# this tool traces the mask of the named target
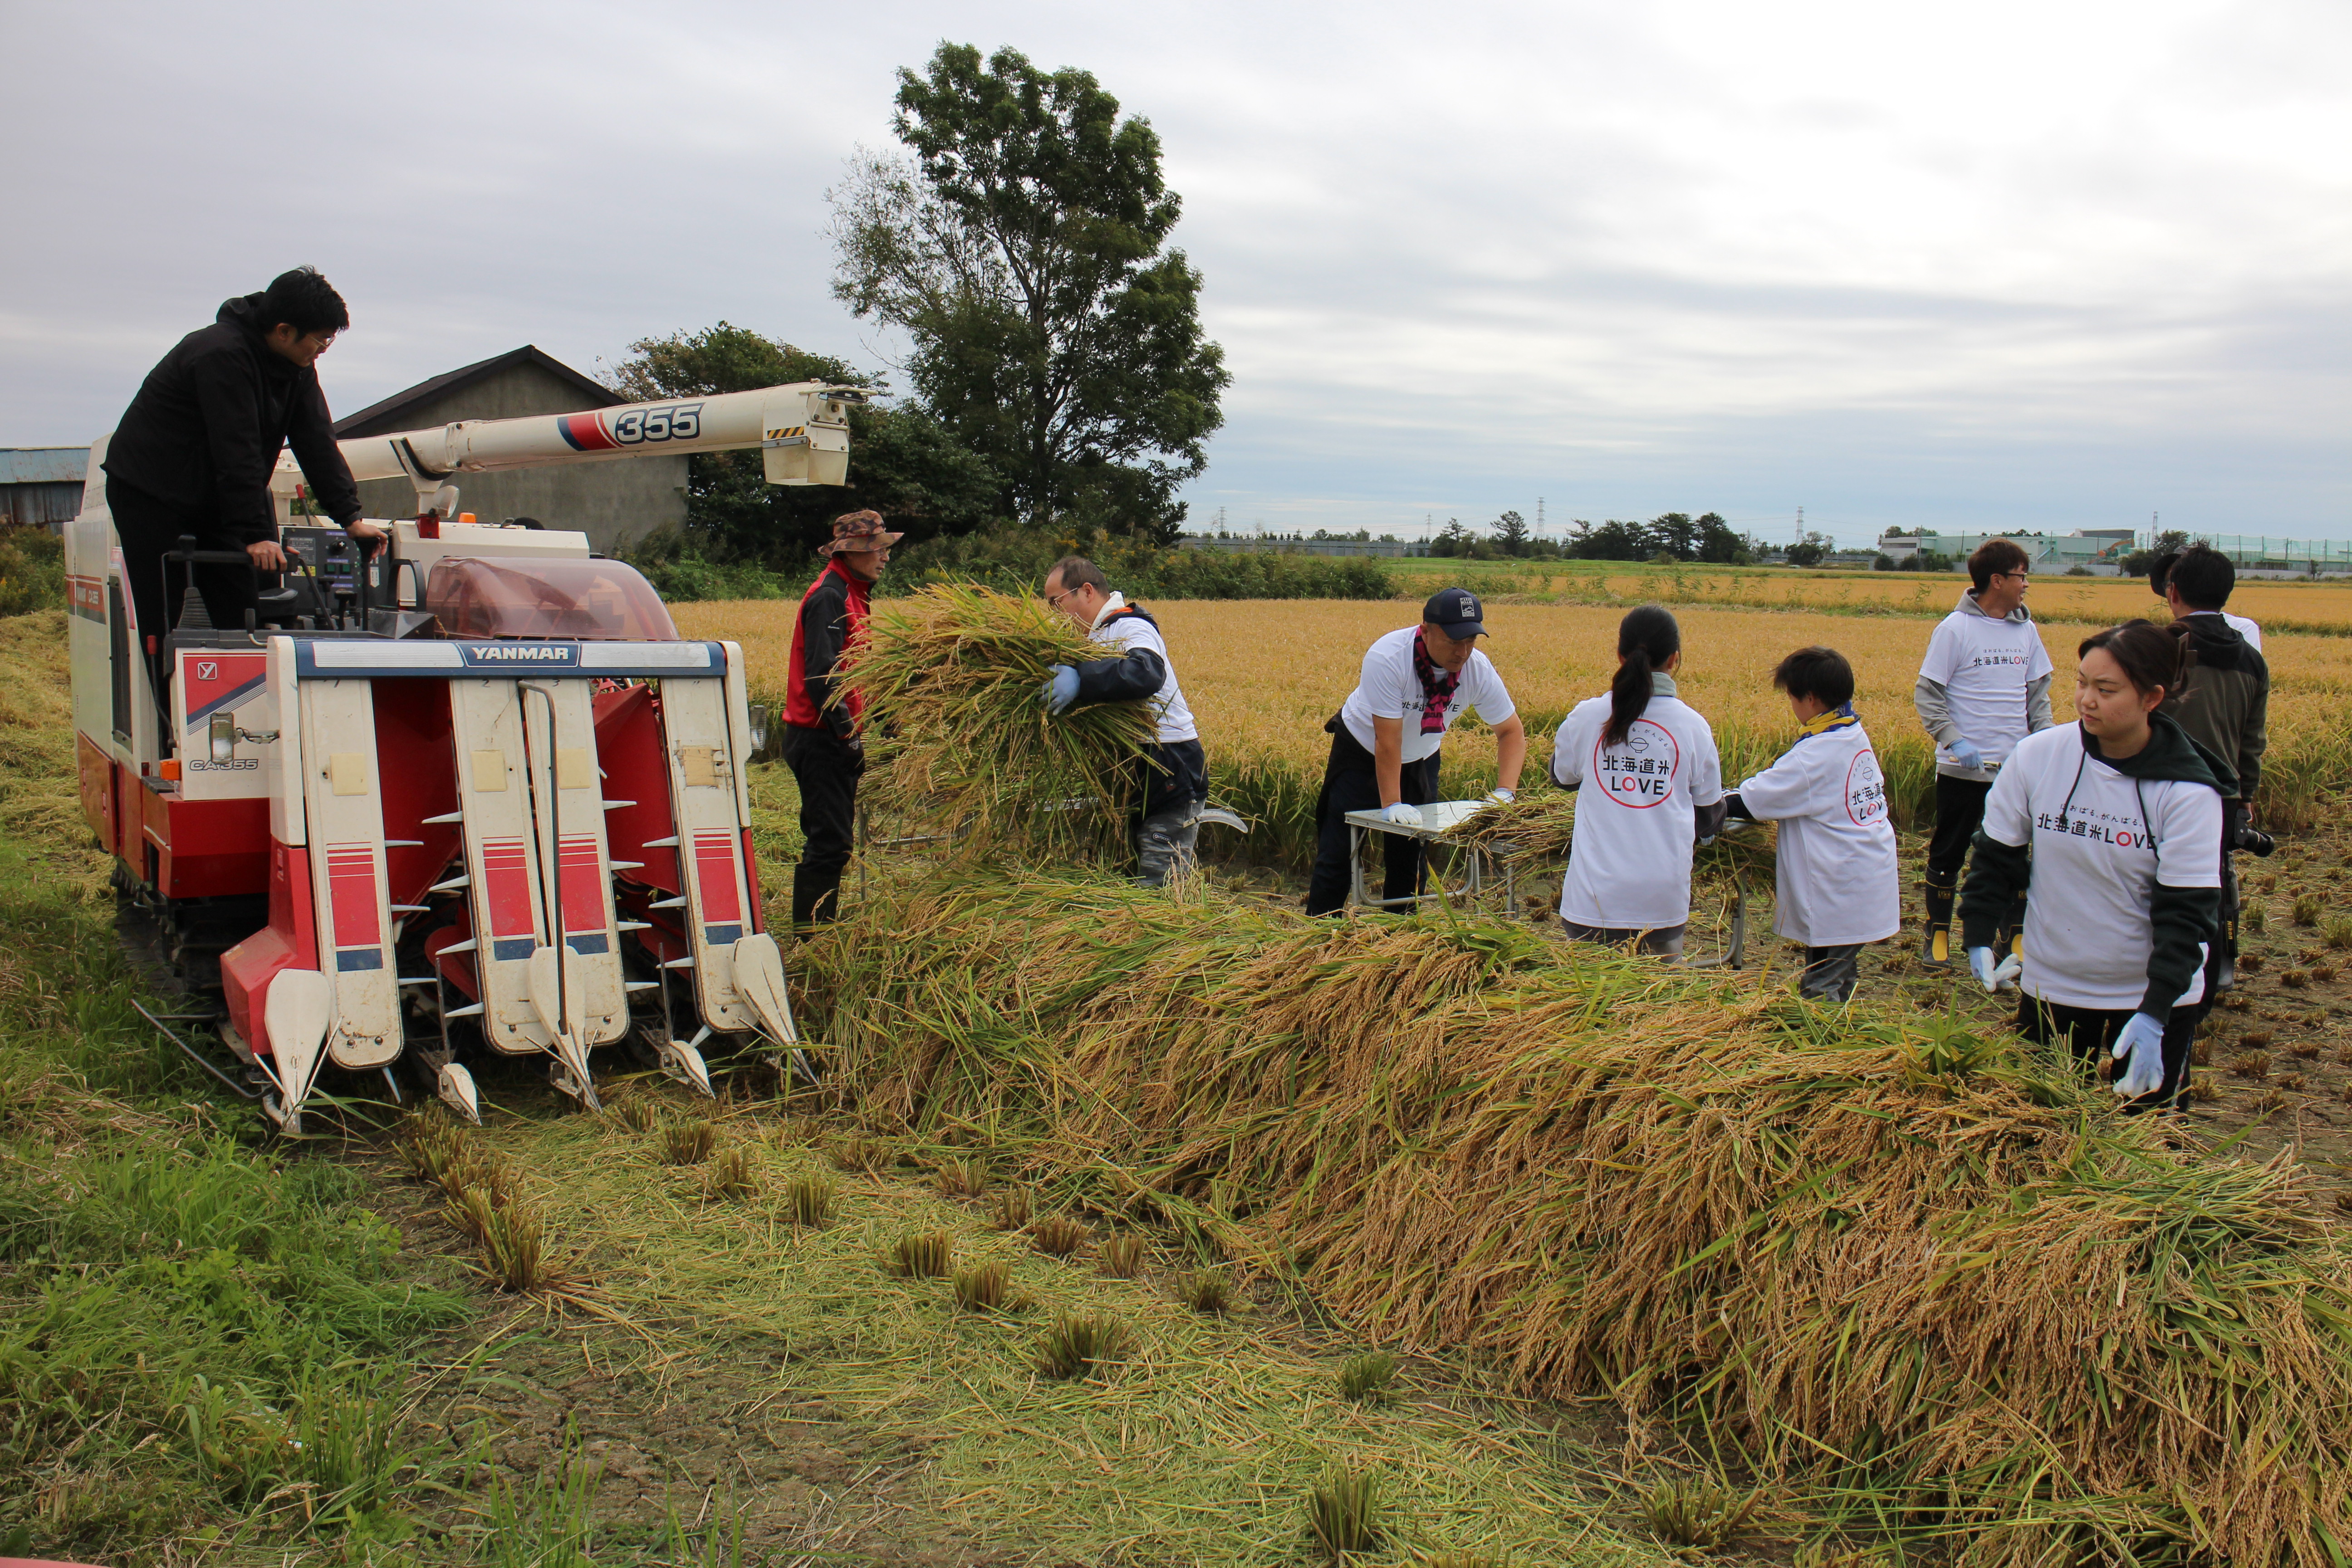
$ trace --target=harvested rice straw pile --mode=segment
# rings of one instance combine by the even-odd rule
[[[956,834],[964,851],[983,854],[1015,846],[1055,858],[1090,859],[1122,854],[1139,757],[1153,737],[1153,722],[1146,703],[1107,703],[1049,715],[1040,698],[1051,666],[1116,655],[1116,650],[1090,641],[1068,620],[1027,599],[973,585],[941,584],[901,599],[877,602],[846,684],[862,692],[868,719],[866,798],[905,831]]]
[[[1539,861],[1563,861],[1570,853],[1577,793],[1540,784],[1527,790],[1511,802],[1492,804],[1454,826],[1444,837],[1447,841],[1466,844],[1491,854]],[[1718,836],[1696,855],[1697,868],[1728,871],[1738,866],[1769,883],[1774,868],[1774,830],[1767,824],[1749,824]]]
[[[1690,1414],[1801,1487],[1930,1535],[1969,1565],[2203,1560],[2319,1566],[2352,1538],[2352,1262],[2291,1158],[2262,1166],[2173,1150],[2150,1120],[2116,1117],[2104,1094],[2015,1044],[1934,1020],[1818,1012],[1756,978],[1563,950],[1525,929],[1468,921],[1308,921],[1286,911],[1167,900],[1068,879],[978,881],[951,875],[898,889],[810,949],[827,1033],[868,1110],[928,1128],[983,1125],[1107,1198],[1149,1192],[1262,1265],[1290,1268],[1365,1333],[1491,1353],[1537,1392],[1596,1394]]]

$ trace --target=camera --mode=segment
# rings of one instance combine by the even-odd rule
[[[2232,845],[2233,848],[2248,852],[2260,857],[2269,857],[2276,847],[2275,837],[2242,824],[2237,828]]]

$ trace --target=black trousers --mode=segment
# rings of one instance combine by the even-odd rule
[[[829,730],[786,724],[782,734],[782,754],[795,779],[801,797],[800,822],[804,846],[793,877],[793,921],[798,928],[838,918],[838,890],[854,847],[856,793],[865,766],[863,757]]]
[[[1309,915],[1335,914],[1344,907],[1350,889],[1349,829],[1344,816],[1349,812],[1381,808],[1373,755],[1335,720],[1331,728],[1333,739],[1318,806],[1318,847],[1306,908]],[[1420,890],[1423,854],[1417,841],[1383,834],[1385,862],[1384,896],[1390,899],[1408,898]],[[1400,799],[1406,804],[1423,805],[1434,799],[1438,756],[1434,752],[1423,761],[1400,764]]]
[[[2095,1070],[2098,1062],[2109,1059],[2113,1043],[2136,1009],[2106,1010],[2079,1008],[2049,1002],[2021,993],[2018,1018],[2019,1032],[2027,1039],[2042,1044],[2062,1044],[2085,1070]],[[2175,1006],[2162,1036],[2163,1080],[2158,1089],[2126,1104],[2126,1110],[2133,1112],[2173,1107],[2185,1083],[2191,1046],[2198,1027],[2210,1008],[2205,1003]]]
[[[110,477],[105,492],[123,555],[126,582],[141,636],[163,636],[177,624],[187,581],[185,566],[163,563],[163,552],[177,548],[182,535],[194,535],[198,549],[242,552],[246,544],[228,531],[215,511],[172,502]],[[251,565],[205,564],[194,567],[194,583],[215,627],[241,631],[247,610],[256,607],[262,577]],[[269,585],[276,585],[277,574],[268,574]]]
[[[1936,782],[1936,818],[1927,858],[1927,878],[1931,885],[1948,887],[1957,884],[1973,837],[1981,825],[1991,784],[1938,775]]]

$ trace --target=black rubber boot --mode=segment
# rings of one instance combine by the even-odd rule
[[[840,873],[811,867],[804,861],[794,866],[792,918],[794,931],[803,941],[814,935],[815,926],[838,918],[838,894],[841,879]]]
[[[1954,966],[1952,920],[1957,892],[1957,882],[1938,883],[1931,878],[1922,883],[1926,910],[1926,930],[1921,954],[1921,963],[1927,967],[1948,970]]]
[[[2022,956],[2022,931],[2025,920],[2026,898],[2021,893],[2014,900],[2003,921],[1998,929],[1994,947],[1996,960],[2009,956]]]

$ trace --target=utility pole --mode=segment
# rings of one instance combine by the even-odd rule
[[[1801,542],[1804,537],[1805,530],[1803,507],[1801,503],[1797,509],[1796,533],[1795,542]]]
[[[1545,529],[1545,499],[1539,495],[1538,505],[1538,518],[1536,521],[1535,537],[1539,538],[1543,537]]]

